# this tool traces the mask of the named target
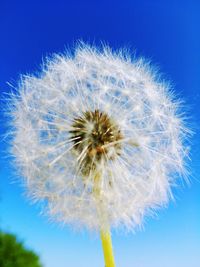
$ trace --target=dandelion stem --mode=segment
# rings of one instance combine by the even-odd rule
[[[95,176],[94,177],[94,185],[93,192],[95,196],[97,203],[97,209],[98,213],[102,226],[100,230],[100,234],[102,245],[104,257],[105,265],[105,267],[115,267],[114,257],[112,245],[112,241],[111,236],[110,229],[107,217],[106,209],[107,208],[103,207],[103,204],[101,200],[101,191],[100,184],[102,176],[101,177],[101,172],[97,172]]]
[[[114,256],[112,246],[112,242],[111,237],[110,230],[101,230],[100,233],[102,244],[104,256],[105,263],[105,267],[115,267]]]

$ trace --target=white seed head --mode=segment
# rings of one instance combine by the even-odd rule
[[[156,208],[167,203],[171,194],[170,189],[180,175],[184,173],[184,159],[187,153],[184,143],[187,130],[184,126],[179,110],[179,103],[173,97],[168,84],[162,81],[147,63],[141,59],[131,59],[127,54],[113,52],[107,47],[100,50],[83,44],[75,49],[74,55],[56,55],[47,61],[40,75],[34,76],[23,76],[19,88],[19,94],[13,96],[11,113],[14,132],[12,143],[12,152],[15,158],[17,166],[21,171],[32,197],[37,200],[45,200],[47,211],[52,217],[65,223],[77,223],[92,229],[102,228],[103,221],[98,207],[99,203],[103,207],[108,221],[113,227],[123,225],[130,229],[140,224],[145,215]]]

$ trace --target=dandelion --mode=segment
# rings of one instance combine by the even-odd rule
[[[15,157],[16,164],[20,170],[32,198],[36,200],[45,200],[47,213],[53,218],[66,224],[75,224],[79,227],[84,226],[91,230],[100,230],[106,267],[114,267],[114,260],[111,241],[110,228],[123,226],[130,230],[141,224],[145,215],[166,204],[171,196],[171,186],[175,184],[177,178],[185,172],[184,162],[187,152],[184,144],[187,130],[184,126],[183,120],[179,110],[179,102],[174,98],[169,85],[163,81],[155,70],[143,59],[133,59],[124,52],[113,52],[109,47],[105,47],[101,50],[82,44],[76,48],[73,54],[56,55],[48,60],[40,74],[23,76],[20,83],[18,93],[13,95],[11,112],[14,131],[12,143],[12,152]]]

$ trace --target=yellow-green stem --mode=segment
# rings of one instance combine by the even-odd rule
[[[110,231],[108,225],[108,223],[105,209],[104,209],[100,200],[101,192],[100,185],[101,177],[101,173],[99,172],[97,172],[94,177],[94,185],[93,192],[97,201],[97,211],[99,214],[99,218],[101,218],[103,227],[100,231],[100,234],[102,243],[103,253],[104,253],[105,267],[115,267],[114,256],[112,247],[112,243]],[[106,228],[105,226],[106,224],[107,226]]]
[[[115,267],[114,256],[112,247],[112,243],[110,231],[108,229],[107,231],[101,230],[100,233],[102,244],[104,256],[105,263],[105,267]]]

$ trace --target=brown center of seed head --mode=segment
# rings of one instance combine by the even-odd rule
[[[101,162],[102,158],[105,161],[112,160],[118,155],[120,155],[121,148],[121,144],[120,140],[124,138],[123,137],[119,128],[115,122],[105,113],[98,110],[93,111],[95,112],[88,111],[84,112],[82,116],[75,118],[73,124],[72,123],[71,137],[74,138],[74,153],[75,151],[79,160],[81,172],[85,175],[89,175],[91,171],[96,169],[97,164]]]

